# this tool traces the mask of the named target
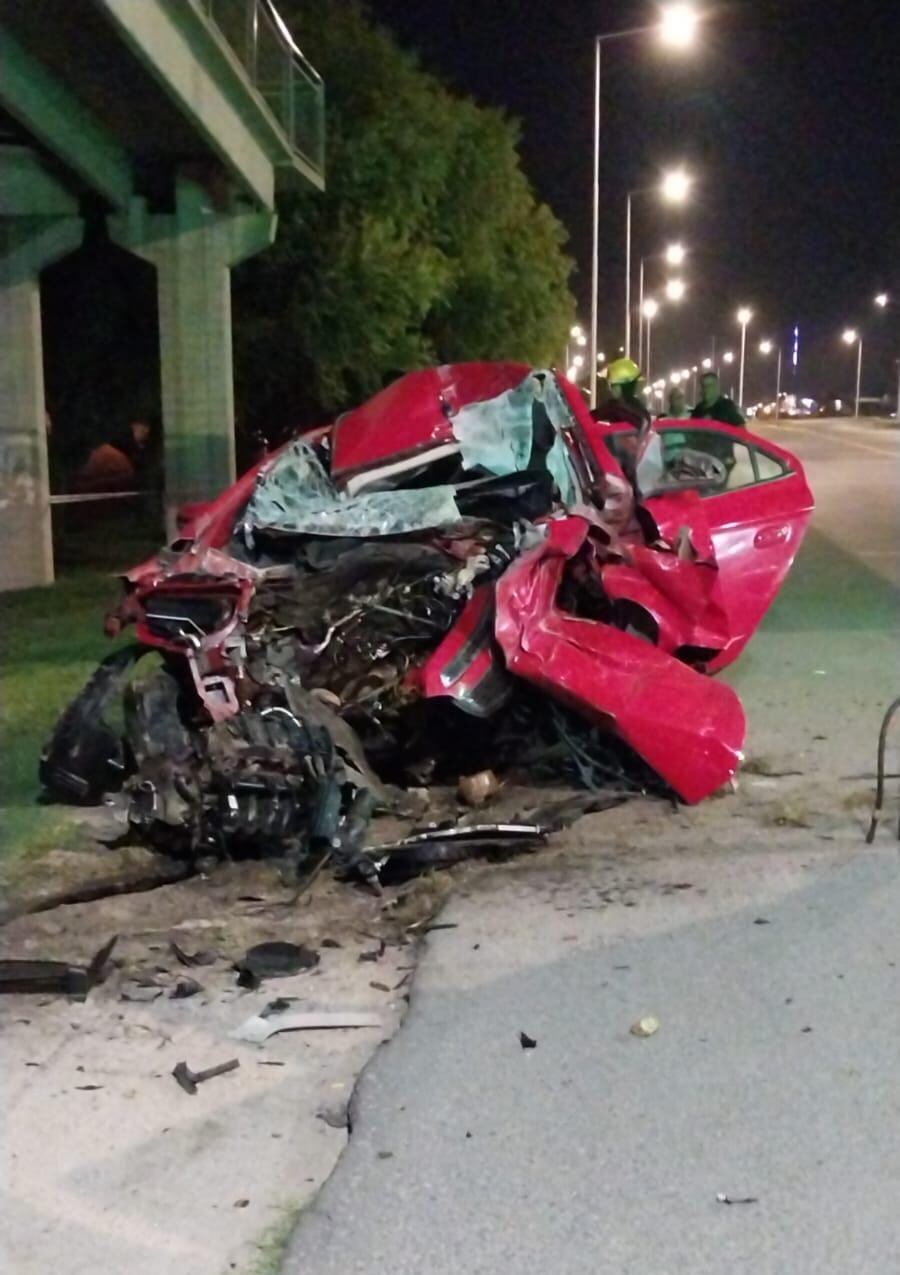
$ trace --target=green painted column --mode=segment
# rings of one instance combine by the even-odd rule
[[[48,472],[39,275],[42,269],[78,247],[83,235],[83,223],[79,217],[0,216],[0,591],[52,583],[54,577]]]
[[[276,216],[266,212],[224,212],[214,206],[211,196],[199,185],[180,177],[177,186],[176,209],[174,215],[148,215],[143,201],[134,201],[126,217],[110,219],[110,234],[119,244],[152,263],[157,271],[162,391],[165,444],[165,496],[168,532],[173,533],[175,511],[184,503],[209,499],[235,480],[235,465],[230,276],[230,267],[268,246],[275,236]]]

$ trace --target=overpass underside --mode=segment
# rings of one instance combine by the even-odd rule
[[[81,245],[86,207],[101,208],[111,240],[154,265],[157,280],[166,508],[169,524],[177,506],[213,496],[236,476],[229,269],[271,243],[276,229],[276,192],[286,182],[323,186],[323,87],[268,0],[82,0],[65,6],[54,0],[3,0],[0,10],[0,588],[13,589],[53,581],[53,564],[40,302],[40,272]]]

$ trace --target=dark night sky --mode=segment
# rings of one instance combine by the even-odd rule
[[[753,349],[762,335],[787,338],[794,321],[801,324],[801,372],[795,387],[800,393],[850,392],[855,360],[839,336],[847,322],[866,332],[865,393],[880,393],[893,383],[892,358],[900,354],[900,311],[876,313],[871,298],[882,288],[900,293],[900,7],[895,0],[705,0],[708,17],[699,47],[687,54],[663,51],[648,37],[605,46],[601,168],[601,348],[608,349],[622,326],[625,193],[647,184],[673,160],[683,161],[700,179],[692,203],[680,211],[662,208],[648,197],[636,202],[635,252],[651,253],[676,236],[698,251],[683,272],[691,288],[689,302],[660,316],[654,336],[656,373],[700,360],[716,335],[720,347],[736,344],[735,307],[744,302],[756,309]],[[652,22],[658,7],[650,0],[370,0],[369,9],[429,70],[483,104],[502,107],[521,121],[523,163],[537,190],[568,228],[577,265],[574,284],[583,323],[589,316],[593,34]],[[774,388],[759,356],[748,361],[747,401]]]

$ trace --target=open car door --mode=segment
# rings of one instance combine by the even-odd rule
[[[712,672],[732,662],[741,652],[775,598],[797,554],[815,504],[800,461],[786,450],[741,428],[710,421],[661,421],[655,426],[662,439],[664,473],[676,468],[684,453],[701,453],[714,459],[718,478],[702,485],[698,491],[705,527],[711,540],[731,636],[724,650],[708,665]],[[662,492],[647,502],[664,536],[676,537],[682,494]]]

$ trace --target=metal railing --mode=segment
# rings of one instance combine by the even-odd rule
[[[285,133],[293,149],[323,175],[325,166],[324,82],[297,45],[272,0],[204,0],[205,11],[243,65],[253,85],[264,100]]]

